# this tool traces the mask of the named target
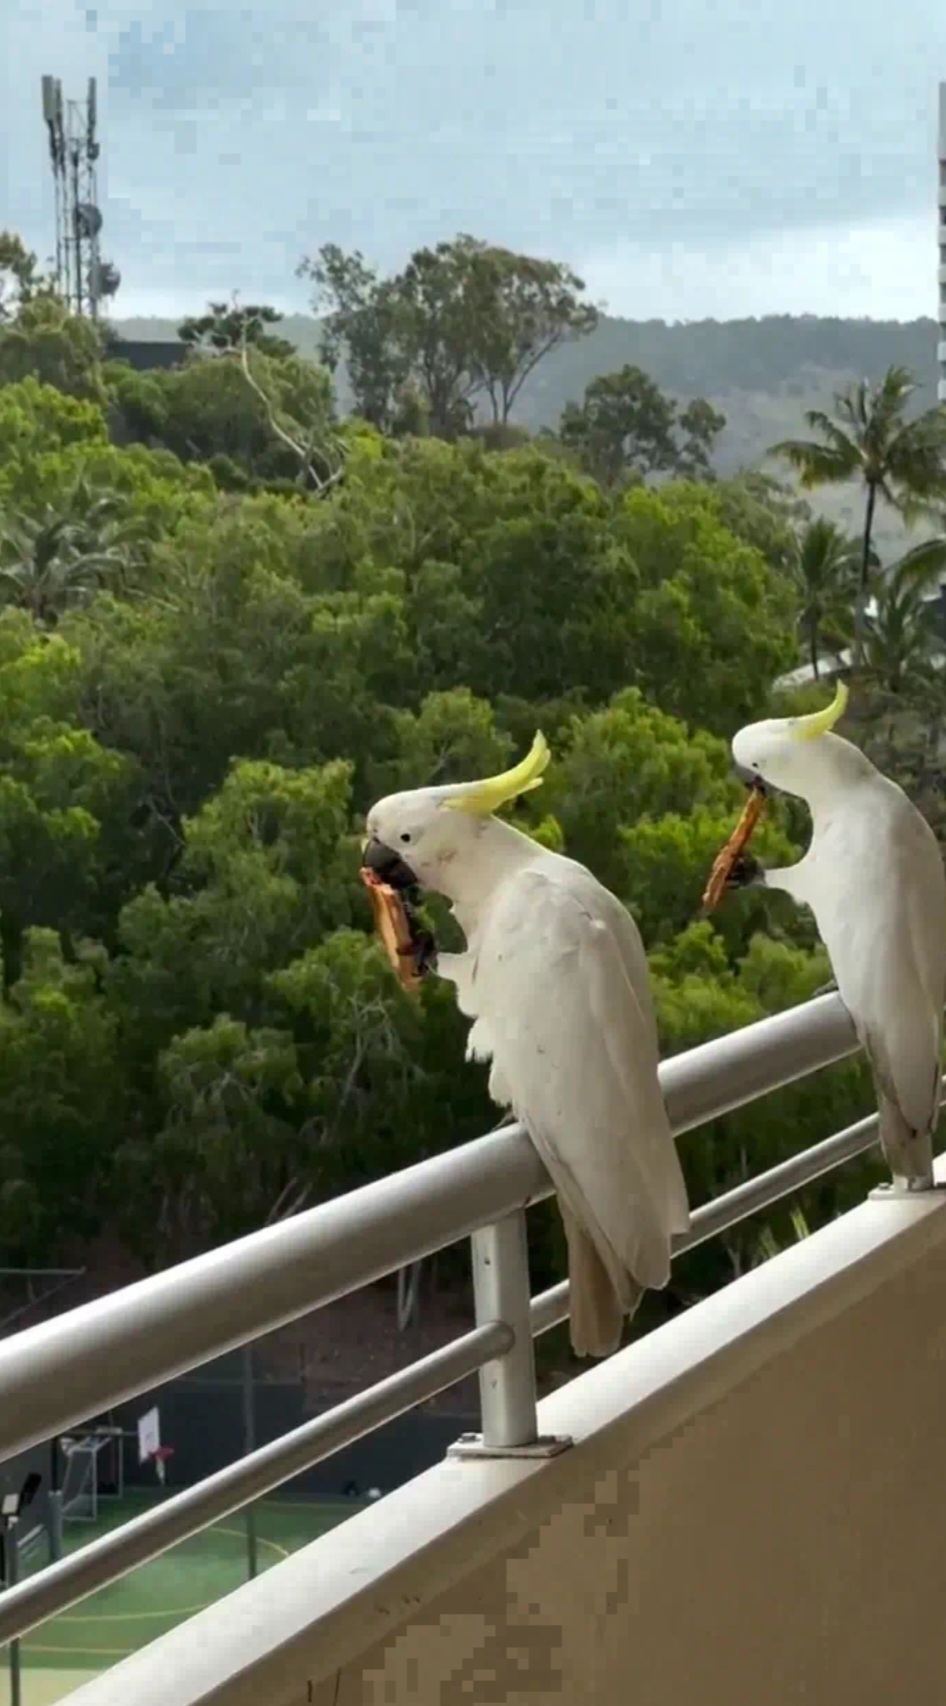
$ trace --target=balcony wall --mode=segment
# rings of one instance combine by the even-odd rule
[[[946,1549],[946,1487],[938,1473],[946,1399],[946,1198],[870,1201],[543,1401],[542,1431],[573,1435],[573,1449],[545,1461],[444,1462],[70,1697],[76,1706],[424,1706],[756,1706],[890,1706],[939,1706],[946,1694],[939,1634]]]

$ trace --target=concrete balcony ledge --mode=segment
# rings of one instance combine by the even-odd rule
[[[946,1403],[946,1191],[912,1199],[872,1199],[542,1401],[541,1431],[572,1436],[575,1446],[550,1460],[445,1461],[68,1697],[72,1706],[413,1706],[560,1706],[682,1706],[788,1705],[887,1706],[892,1698],[934,1706],[944,1697],[938,1637],[946,1546],[946,1492],[937,1473]]]

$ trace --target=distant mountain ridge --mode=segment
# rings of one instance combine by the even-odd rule
[[[830,405],[834,392],[862,376],[876,381],[891,364],[909,367],[918,379],[917,408],[936,402],[938,325],[931,317],[907,322],[782,315],[753,319],[668,323],[658,320],[634,321],[603,316],[594,334],[553,351],[539,366],[520,394],[513,418],[533,430],[556,427],[566,402],[580,400],[590,380],[629,364],[639,365],[666,391],[679,399],[703,395],[725,414],[728,424],[718,444],[716,466],[721,476],[764,464],[767,446],[782,438],[805,435],[804,411]],[[819,493],[817,507],[854,531],[860,524],[860,503],[854,492],[844,490]],[[313,316],[289,315],[278,330],[306,356],[318,355],[319,323]],[[145,341],[174,340],[177,321],[140,318],[113,322],[120,336]],[[883,553],[902,548],[905,532],[890,516],[881,516],[877,542]],[[347,406],[343,377],[338,385],[340,406]]]

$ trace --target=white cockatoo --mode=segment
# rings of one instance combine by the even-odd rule
[[[383,798],[368,814],[364,861],[379,877],[401,889],[416,884],[446,896],[465,936],[466,952],[439,955],[435,970],[455,985],[459,1009],[472,1020],[467,1058],[490,1062],[489,1093],[497,1104],[512,1111],[528,1131],[555,1184],[568,1243],[573,1348],[581,1355],[606,1356],[618,1347],[625,1316],[634,1312],[643,1289],[664,1287],[670,1274],[671,1238],[690,1226],[686,1189],[658,1079],[658,1040],[645,955],[636,924],[623,906],[580,864],[547,850],[493,814],[506,803],[539,785],[550,757],[545,739],[538,733],[526,759],[505,774],[477,782],[417,789]]]
[[[732,742],[733,759],[744,780],[795,795],[809,805],[813,833],[807,854],[791,868],[766,870],[744,855],[729,882],[734,887],[756,882],[783,891],[810,908],[831,962],[837,987],[871,1063],[878,1102],[881,1143],[897,1187],[922,1191],[933,1184],[933,1140],[939,1111],[946,973],[946,875],[940,850],[931,828],[898,785],[883,775],[858,748],[831,731],[845,710],[848,689],[840,682],[832,705],[812,715],[762,721],[739,730]]]

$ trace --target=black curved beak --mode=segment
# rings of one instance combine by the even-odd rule
[[[765,798],[769,793],[769,788],[757,772],[734,763],[733,771],[738,780],[750,791],[758,792]]]
[[[396,890],[406,890],[417,886],[418,880],[415,874],[398,853],[373,837],[367,843],[362,853],[363,864],[384,882]]]

